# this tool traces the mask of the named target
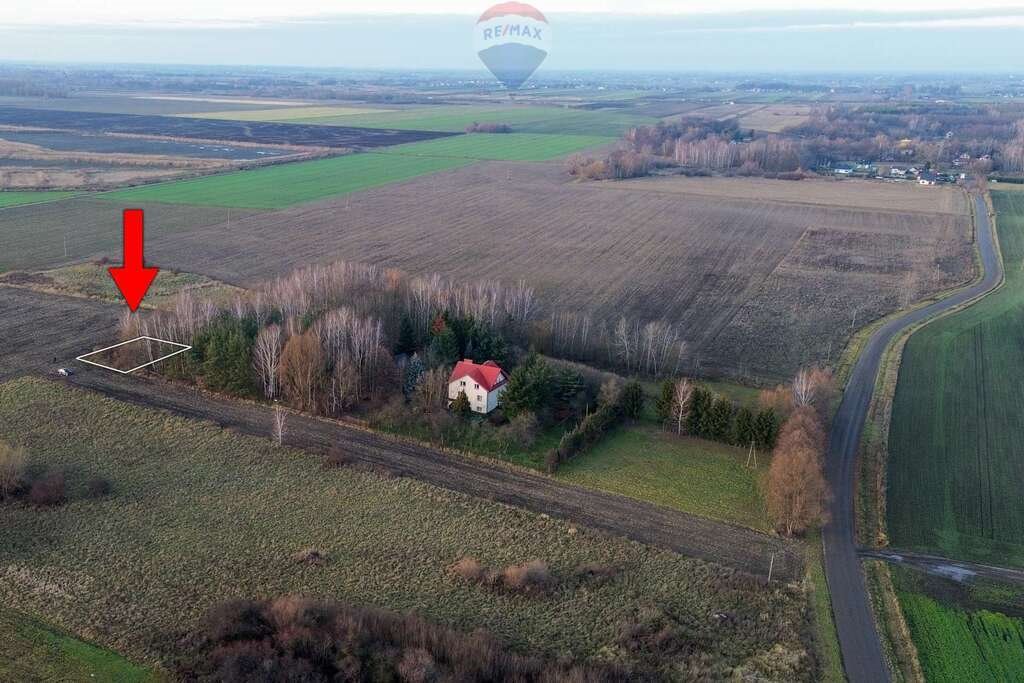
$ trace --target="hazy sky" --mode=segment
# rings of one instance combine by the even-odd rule
[[[346,14],[458,14],[478,15],[492,3],[472,0],[289,0],[283,4],[280,0],[85,0],[3,0],[0,4],[0,24],[52,24],[169,21],[176,23],[195,23],[215,21],[246,21]],[[966,9],[1024,8],[1024,0],[982,0],[975,2],[960,0],[594,0],[539,0],[533,4],[544,12],[558,13],[684,14],[796,10],[849,10],[891,12],[941,12]]]
[[[975,6],[960,0],[633,0],[538,0],[532,3],[548,15],[554,47],[539,73],[546,70],[783,71],[1024,71],[1024,0],[982,0]],[[376,0],[371,3],[330,0],[0,0],[0,61],[343,67],[362,69],[482,69],[472,47],[475,18],[494,2],[457,0]]]

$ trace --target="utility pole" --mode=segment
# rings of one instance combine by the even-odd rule
[[[63,244],[64,258],[67,259],[68,257],[67,239],[67,235],[66,230],[63,235]]]
[[[775,552],[772,552],[771,555],[770,564],[767,582],[770,584],[772,578],[775,555]]]

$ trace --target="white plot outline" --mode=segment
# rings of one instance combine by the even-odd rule
[[[144,335],[127,341],[122,342],[78,356],[74,360],[126,375],[192,349],[192,346],[148,336]],[[146,340],[159,342],[174,346],[183,347],[178,350],[171,353],[128,370],[122,370],[117,368],[85,359],[88,357],[100,353],[128,344],[142,340]]]

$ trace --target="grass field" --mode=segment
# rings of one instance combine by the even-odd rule
[[[47,191],[0,191],[0,208],[29,204],[48,202],[65,199],[74,195],[74,192]]]
[[[312,161],[280,165],[238,172],[114,191],[102,195],[104,199],[123,203],[144,201],[245,208],[274,209],[346,194],[469,164],[471,160],[451,158],[371,154],[356,154]]]
[[[127,683],[158,680],[151,672],[128,661],[116,653],[73,637],[23,613],[0,607],[0,681],[84,681],[91,680]]]
[[[380,150],[382,154],[390,154],[410,156],[445,157],[485,160],[528,161],[545,161],[565,156],[571,153],[612,143],[614,138],[594,136],[542,134],[472,134],[401,145]]]
[[[328,113],[321,110],[334,109],[329,107],[306,108],[310,114],[296,118],[297,109],[293,111],[271,110],[264,112],[214,111],[195,116],[210,118],[246,120],[283,121],[308,124],[453,132],[461,132],[474,123],[505,123],[511,125],[517,133],[551,133],[608,136],[618,136],[631,126],[656,123],[655,118],[619,110],[594,111],[544,106],[434,105],[404,108],[386,111],[345,108],[339,113]],[[251,118],[255,115],[265,118]]]
[[[558,476],[572,482],[625,495],[688,512],[767,531],[769,526],[758,486],[758,477],[764,471],[744,467],[746,452],[730,446],[671,434],[651,426],[634,426],[617,430],[590,450],[578,456],[559,469]],[[767,466],[766,457],[758,465]]]
[[[1003,681],[1020,681],[1024,675],[1024,619],[985,609],[978,609],[935,598],[918,588],[925,579],[907,570],[895,569],[893,573],[900,605],[910,630],[926,680],[932,683],[949,683]]]
[[[1019,502],[1024,483],[1024,459],[1021,455],[1024,438],[1024,364],[1021,342],[1024,325],[1024,193],[993,193],[1006,278],[1004,287],[959,314],[937,321],[913,335],[906,345],[895,395],[891,433],[887,499],[889,535],[896,546],[937,550],[949,555],[994,563],[1024,564],[1024,509]]]
[[[166,665],[184,633],[195,629],[207,607],[232,596],[265,597],[293,593],[418,612],[429,619],[461,629],[486,628],[512,647],[537,653],[630,658],[617,643],[620,624],[654,608],[685,627],[687,648],[661,662],[666,667],[696,648],[680,667],[698,667],[708,678],[759,675],[788,664],[786,680],[811,680],[815,676],[805,646],[807,600],[799,588],[776,584],[771,591],[729,570],[570,525],[544,516],[468,497],[406,479],[386,477],[347,468],[323,470],[315,457],[226,431],[220,427],[136,408],[56,383],[26,379],[0,384],[0,437],[26,446],[32,467],[62,467],[67,474],[69,501],[63,507],[40,510],[16,503],[3,508],[5,544],[0,545],[0,605],[19,607],[149,666]],[[490,567],[539,558],[548,562],[560,583],[544,598],[501,593],[453,579],[445,569],[462,555],[473,555]],[[617,576],[600,584],[573,578],[576,568],[588,561],[616,567]],[[330,556],[324,567],[296,566],[290,556],[312,546]],[[97,475],[112,481],[113,494],[99,499],[86,497],[84,481]]]

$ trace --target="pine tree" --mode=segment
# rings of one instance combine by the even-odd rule
[[[633,381],[626,384],[623,390],[621,401],[623,413],[628,417],[632,419],[639,419],[643,413],[645,398],[642,386],[638,381]]]
[[[403,314],[401,319],[398,337],[394,350],[396,354],[413,354],[417,349],[417,341],[416,334],[411,319],[407,314]]]
[[[763,450],[772,450],[775,446],[779,428],[778,419],[774,410],[770,408],[765,408],[758,413],[755,422],[755,431],[757,447]]]
[[[741,407],[737,412],[734,429],[733,440],[734,443],[741,446],[747,446],[756,441],[755,415],[751,409],[747,407]]]
[[[460,391],[458,395],[451,405],[451,410],[455,415],[464,416],[468,416],[471,412],[471,405],[468,397],[465,391]]]
[[[710,428],[709,419],[712,403],[712,396],[710,392],[701,387],[696,387],[692,394],[690,411],[687,417],[687,432],[693,436],[707,437]]]
[[[716,397],[713,401],[707,415],[706,438],[718,441],[727,441],[731,438],[733,429],[733,407],[730,401],[723,397]]]
[[[510,374],[507,388],[501,396],[501,402],[506,414],[512,417],[522,412],[537,412],[551,403],[554,379],[550,366],[536,354],[532,354]]]
[[[415,391],[421,377],[425,370],[425,367],[418,354],[413,354],[406,364],[403,380],[403,392],[407,400],[410,399]]]
[[[655,405],[658,416],[663,423],[667,423],[671,419],[674,400],[675,382],[671,380],[665,380],[661,386],[660,394]]]
[[[455,333],[448,326],[444,330],[435,336],[431,344],[430,351],[430,361],[433,366],[446,365],[451,365],[460,360],[459,350]]]

